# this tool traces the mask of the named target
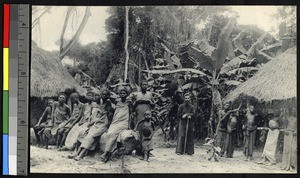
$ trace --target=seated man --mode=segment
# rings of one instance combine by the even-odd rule
[[[58,97],[58,102],[54,102],[53,106],[53,110],[51,116],[51,121],[48,126],[50,127],[44,130],[43,139],[45,142],[45,148],[48,149],[48,140],[52,138],[53,137],[57,137],[56,141],[56,145],[58,149],[61,143],[61,137],[58,136],[57,133],[59,129],[63,128],[66,124],[70,116],[70,109],[68,105],[67,106],[65,102],[66,100],[66,96],[64,93],[60,93]]]
[[[67,122],[65,126],[63,128],[59,129],[57,135],[58,133],[59,137],[62,137],[59,151],[63,149],[61,148],[64,146],[66,138],[68,134],[75,124],[78,123],[82,116],[84,108],[84,104],[79,101],[79,97],[77,93],[72,93],[70,96],[70,101],[69,105],[71,109],[71,113],[72,113],[70,118]]]
[[[53,99],[49,99],[48,101],[48,105],[44,111],[37,124],[33,127],[37,140],[37,144],[38,146],[42,146],[44,143],[42,136],[44,129],[47,127],[51,120],[51,116],[53,107],[54,100]]]

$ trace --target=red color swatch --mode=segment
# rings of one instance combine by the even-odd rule
[[[8,48],[9,46],[9,39],[10,23],[10,5],[8,4],[4,4],[3,11],[4,11],[3,28],[3,46],[4,48]]]

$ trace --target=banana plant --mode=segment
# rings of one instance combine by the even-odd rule
[[[222,85],[238,86],[238,85],[251,76],[258,70],[257,64],[264,63],[273,59],[271,57],[261,51],[257,50],[258,45],[263,42],[264,39],[267,35],[267,33],[264,34],[247,50],[242,46],[241,41],[245,31],[241,31],[232,41],[229,38],[235,24],[234,20],[231,19],[222,30],[218,38],[218,41],[216,47],[210,46],[208,42],[205,38],[198,40],[194,40],[183,44],[179,50],[179,58],[181,62],[184,60],[190,60],[195,64],[193,68],[184,68],[180,65],[177,64],[178,68],[174,68],[174,64],[179,61],[172,61],[169,56],[164,56],[168,66],[172,66],[167,70],[144,70],[144,72],[163,75],[167,74],[188,73],[196,74],[200,77],[205,77],[208,81],[207,85],[210,85],[212,102],[211,104],[210,121],[214,121],[214,111],[216,106],[219,110],[222,106],[222,97],[219,91]],[[242,54],[226,62],[226,58],[232,54],[233,46],[242,53]],[[212,126],[210,124],[209,131],[211,136],[213,135]],[[265,59],[258,61],[256,60],[255,56]],[[245,78],[243,73],[252,74]],[[238,80],[243,76],[244,80]],[[225,80],[225,82],[219,82]]]

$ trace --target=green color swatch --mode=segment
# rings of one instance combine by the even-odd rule
[[[3,134],[8,134],[8,130],[9,126],[8,128],[9,110],[9,91],[5,91],[4,89],[3,94]]]

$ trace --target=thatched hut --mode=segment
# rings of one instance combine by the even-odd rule
[[[31,112],[30,116],[31,120],[31,126],[35,124],[39,118],[41,116],[47,102],[47,98],[55,97],[61,92],[66,92],[66,94],[77,91],[81,95],[85,95],[86,90],[81,87],[76,81],[62,65],[58,56],[58,52],[52,52],[46,51],[38,47],[36,43],[32,42],[31,57],[31,65],[30,88],[30,106]]]
[[[32,45],[31,62],[31,71],[30,92],[30,96],[39,97],[51,97],[56,95],[60,92],[64,92],[68,89],[74,89],[80,93],[84,93],[85,91],[76,81],[62,65],[58,56],[58,53],[54,52],[49,52],[39,48],[33,41]]]
[[[269,62],[262,66],[260,70],[251,78],[245,82],[239,85],[235,90],[230,93],[225,97],[225,101],[233,101],[242,95],[253,97],[263,102],[279,101],[286,100],[296,100],[296,86],[297,82],[296,63],[297,56],[296,58],[297,51],[295,47],[289,49]]]

